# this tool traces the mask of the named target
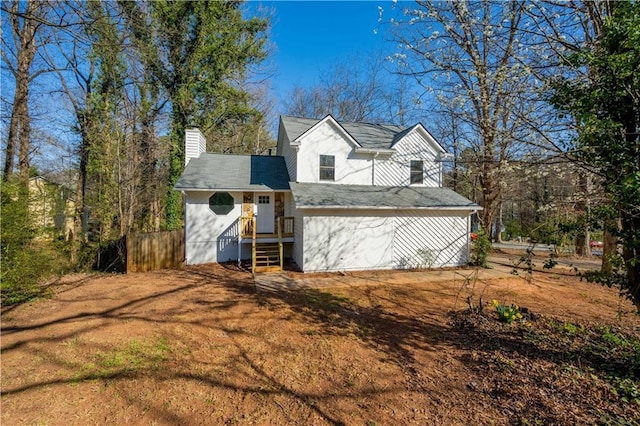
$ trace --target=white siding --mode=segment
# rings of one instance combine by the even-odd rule
[[[422,160],[424,163],[424,182],[422,186],[435,187],[441,186],[441,163],[436,160],[438,154],[432,145],[422,137],[418,131],[413,131],[395,144],[394,149],[397,151],[389,157],[377,157],[375,165],[375,185],[382,186],[408,186],[410,183],[410,162],[413,160]]]
[[[241,214],[242,192],[230,192],[234,199],[234,209],[226,215],[217,215],[210,210],[208,201],[213,192],[186,192],[185,216],[186,230],[186,261],[188,265],[215,262],[223,262],[237,260],[238,252],[238,221]]]
[[[323,212],[305,214],[304,223],[304,262],[302,267],[305,272],[377,269],[389,269],[393,267],[392,251],[393,243],[393,217],[375,212],[369,213],[351,213],[347,211]]]
[[[198,158],[200,154],[206,152],[206,140],[202,134],[199,129],[195,128],[185,130],[185,165],[188,164],[189,160],[193,158]]]
[[[468,225],[468,211],[421,211],[417,210],[395,211],[374,210],[354,212],[344,210],[312,211],[305,210],[303,219],[296,217],[296,226],[303,225],[304,239],[297,232],[294,250],[294,259],[304,272],[391,269],[455,266],[466,264],[469,260]]]
[[[449,211],[405,211],[398,213],[395,219],[395,232],[393,248],[394,268],[410,268],[456,266],[465,264],[469,261],[468,228],[468,211],[455,212]]]
[[[372,180],[371,156],[355,154],[354,147],[339,131],[332,123],[326,122],[316,128],[301,139],[295,167],[297,168],[296,179],[290,178],[298,182],[317,183],[331,183],[330,181],[319,181],[319,155],[335,155],[335,179],[334,183],[343,184],[370,185]]]

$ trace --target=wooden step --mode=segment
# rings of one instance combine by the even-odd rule
[[[254,273],[265,272],[274,272],[281,271],[281,269],[279,265],[275,266],[257,266],[257,264]]]
[[[254,273],[261,272],[281,271],[280,260],[280,245],[277,243],[256,243],[254,249]]]
[[[266,243],[262,244],[256,244],[256,250],[269,249],[279,249],[279,245],[277,243],[271,244]]]
[[[274,249],[276,250],[270,249],[267,250],[263,249],[256,249],[256,253],[259,254],[274,254],[278,255],[279,253],[279,249]]]

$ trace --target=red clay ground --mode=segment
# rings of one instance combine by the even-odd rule
[[[630,303],[619,299],[616,291],[581,282],[562,269],[549,274],[535,273],[533,284],[495,269],[463,289],[461,277],[473,271],[367,273],[304,276],[304,283],[318,283],[292,291],[257,291],[250,274],[229,266],[208,265],[189,269],[128,275],[69,277],[54,287],[53,297],[2,311],[2,425],[39,424],[319,424],[589,424],[610,419],[633,420],[640,413],[638,402],[624,402],[605,366],[617,361],[607,353],[595,357],[590,346],[581,345],[593,337],[588,330],[602,330],[604,324],[617,336],[639,337],[640,322]],[[491,310],[483,315],[462,314],[468,295],[475,305],[482,292],[484,301],[495,299],[528,307],[535,315],[531,322],[507,325],[496,321]],[[300,274],[284,274],[287,281],[301,278]],[[624,382],[625,390],[638,383]]]

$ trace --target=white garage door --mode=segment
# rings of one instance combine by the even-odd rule
[[[388,269],[393,267],[393,232],[394,221],[393,217],[376,214],[359,216],[347,216],[339,214],[331,215],[308,215],[304,217],[304,263],[303,268],[305,272],[320,271],[332,271],[374,269]]]

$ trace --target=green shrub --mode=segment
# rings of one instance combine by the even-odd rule
[[[472,246],[471,255],[471,264],[474,266],[479,266],[487,269],[487,261],[488,255],[491,249],[491,242],[488,237],[484,231],[479,231],[474,242]]]

